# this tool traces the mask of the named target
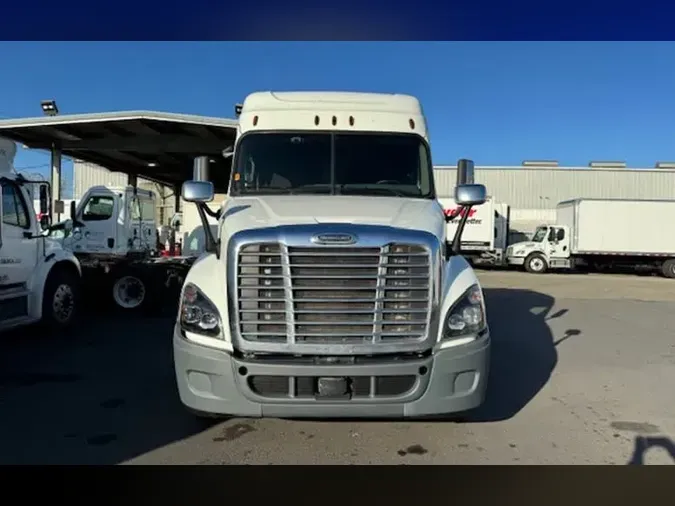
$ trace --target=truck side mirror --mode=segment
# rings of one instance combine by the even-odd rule
[[[76,205],[74,200],[71,200],[70,205],[70,218],[71,220],[75,220],[76,210]]]
[[[203,203],[211,202],[213,200],[215,192],[213,183],[209,181],[201,181],[191,180],[183,183],[182,188],[182,197],[186,202]]]
[[[464,206],[474,206],[483,204],[487,198],[487,191],[485,186],[480,184],[464,184],[456,186],[455,190],[455,194],[454,198],[457,205]]]
[[[46,183],[42,183],[39,187],[39,207],[41,215],[47,215],[51,214],[50,211],[50,201],[49,188]]]

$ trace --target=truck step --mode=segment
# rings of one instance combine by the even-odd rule
[[[17,295],[11,298],[4,297],[3,299],[0,299],[0,321],[6,321],[17,318],[28,316],[28,292]]]
[[[24,283],[19,284],[9,285],[0,286],[0,302],[5,300],[18,298],[24,296],[29,296],[29,291]]]
[[[19,284],[5,285],[0,287],[0,322],[7,323],[11,320],[19,318],[24,318],[28,316],[28,297],[30,293],[24,282]]]

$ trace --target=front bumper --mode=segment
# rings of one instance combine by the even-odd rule
[[[226,352],[205,347],[186,340],[176,325],[173,340],[175,370],[180,398],[183,404],[197,412],[248,417],[324,418],[397,418],[447,414],[466,411],[478,407],[484,401],[490,360],[490,339],[488,334],[475,341],[436,352],[427,358],[362,365],[328,365],[254,362],[238,359]],[[320,397],[273,397],[256,392],[252,384],[252,379],[260,376],[293,378],[316,377],[414,377],[411,387],[404,392],[382,397],[375,395],[330,401]]]

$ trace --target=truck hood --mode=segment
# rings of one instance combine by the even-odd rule
[[[229,235],[244,229],[273,227],[281,225],[342,223],[347,224],[368,224],[427,231],[437,235],[444,233],[445,225],[442,208],[436,200],[411,199],[395,197],[365,196],[338,196],[324,195],[280,196],[236,197],[228,199],[224,204],[222,218],[222,231]]]

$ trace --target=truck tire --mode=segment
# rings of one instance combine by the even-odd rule
[[[57,265],[48,276],[43,293],[42,308],[42,325],[51,330],[59,332],[71,329],[80,311],[81,295],[81,278],[75,270]]]
[[[524,266],[526,271],[530,273],[535,273],[540,274],[544,273],[548,270],[548,266],[546,260],[544,256],[538,253],[533,253],[528,256],[525,261]]]
[[[116,270],[112,273],[111,294],[112,300],[116,308],[128,312],[133,312],[140,311],[145,305],[148,299],[149,291],[145,276],[138,269],[125,268]]]
[[[664,261],[661,267],[661,271],[664,277],[669,278],[675,278],[675,259],[669,259]]]

